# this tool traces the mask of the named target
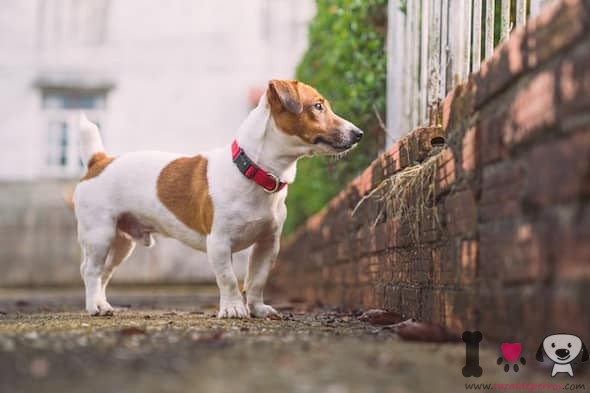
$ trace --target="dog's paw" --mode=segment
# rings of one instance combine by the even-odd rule
[[[241,299],[240,300],[226,301],[222,300],[220,303],[220,309],[218,313],[217,318],[247,318],[250,316],[250,312],[248,308]]]
[[[249,305],[251,315],[254,317],[259,318],[264,318],[274,316],[280,316],[280,315],[277,310],[270,306],[262,303],[257,303],[259,304],[253,304]]]
[[[113,308],[109,303],[105,301],[100,301],[102,302],[95,302],[97,303],[87,305],[87,309],[88,313],[92,316],[112,316],[114,312]]]

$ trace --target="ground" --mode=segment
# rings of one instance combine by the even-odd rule
[[[115,288],[110,291],[111,303],[122,308],[112,317],[91,317],[82,312],[82,289],[0,289],[0,392],[246,392],[453,392],[465,390],[465,383],[567,383],[575,380],[549,378],[547,370],[535,369],[532,365],[524,366],[519,373],[506,373],[495,364],[499,353],[490,345],[482,350],[480,364],[485,368],[482,378],[465,378],[460,374],[465,361],[464,343],[431,343],[403,341],[389,329],[360,321],[357,313],[349,313],[327,308],[313,308],[301,303],[274,301],[282,313],[282,319],[218,320],[214,315],[217,299],[215,287],[196,287],[134,288]],[[585,378],[576,376],[575,383],[583,382]]]

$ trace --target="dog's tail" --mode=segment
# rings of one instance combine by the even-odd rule
[[[90,122],[84,113],[81,113],[79,121],[79,150],[81,158],[87,168],[89,161],[94,154],[104,152],[104,148],[98,127],[94,123]]]

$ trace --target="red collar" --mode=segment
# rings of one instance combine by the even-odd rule
[[[282,190],[287,184],[286,182],[282,182],[276,175],[266,171],[257,165],[248,157],[244,151],[238,144],[235,139],[232,143],[232,157],[233,161],[242,174],[249,179],[251,179],[263,188],[266,192],[273,193]]]

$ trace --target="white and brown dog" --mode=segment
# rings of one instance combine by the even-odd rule
[[[86,309],[92,315],[110,315],[114,310],[107,301],[105,291],[114,269],[130,255],[137,241],[147,246],[153,245],[153,232],[175,238],[193,248],[207,252],[220,292],[219,318],[264,317],[278,312],[263,302],[263,290],[273,261],[279,251],[279,240],[286,213],[287,184],[295,179],[297,160],[304,156],[341,153],[355,146],[362,136],[362,131],[333,112],[328,102],[314,88],[297,81],[273,80],[255,108],[242,124],[233,145],[191,156],[152,151],[129,153],[113,158],[106,155],[97,127],[82,116],[80,127],[80,152],[88,171],[74,190],[73,200],[78,226],[78,238],[83,251],[81,271],[86,290]],[[232,264],[232,254],[253,245],[243,288],[247,297],[244,302]]]

